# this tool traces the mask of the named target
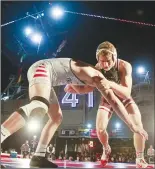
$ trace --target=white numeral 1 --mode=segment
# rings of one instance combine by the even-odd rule
[[[88,95],[88,107],[94,107],[93,92],[89,92]]]

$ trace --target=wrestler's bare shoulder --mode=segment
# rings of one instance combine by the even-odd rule
[[[124,60],[120,59],[118,60],[119,62],[119,66],[120,70],[123,70],[126,69],[124,70],[128,69],[132,69],[132,65],[128,62]]]

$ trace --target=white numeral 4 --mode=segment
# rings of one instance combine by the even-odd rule
[[[77,98],[76,99],[76,94],[66,93],[62,99],[62,104],[66,103],[70,103],[71,105],[71,107],[76,107],[76,104],[79,102]],[[71,98],[69,98],[70,96],[71,94]]]

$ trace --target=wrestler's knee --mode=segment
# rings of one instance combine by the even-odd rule
[[[32,118],[38,117],[42,118],[48,111],[49,105],[48,99],[47,101],[45,98],[38,96],[36,96],[32,98],[31,99],[30,103],[24,106],[21,107],[16,111],[23,116],[23,118],[27,120],[30,117],[34,117]]]
[[[58,101],[55,102],[50,104],[50,107],[48,113],[49,118],[51,119],[53,123],[61,124],[63,118],[62,111],[58,103]]]
[[[61,110],[59,110],[59,112],[55,115],[49,115],[50,119],[55,123],[59,125],[62,123],[63,117]]]
[[[62,123],[63,117],[62,113],[58,113],[58,114],[54,119],[55,123],[60,125]]]
[[[141,114],[139,110],[137,105],[136,104],[132,104],[130,105],[126,108],[132,121],[136,126],[143,127],[142,121]]]
[[[98,128],[97,130],[97,134],[99,135],[103,135],[106,134],[106,128]]]
[[[98,135],[105,134],[106,133],[107,125],[108,122],[104,121],[106,122],[101,123],[103,124],[99,123],[98,123],[96,127],[97,133]]]
[[[56,119],[56,123],[60,125],[62,123],[63,117],[62,113],[63,112],[59,113],[57,118]]]

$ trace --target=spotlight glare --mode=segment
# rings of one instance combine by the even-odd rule
[[[120,123],[116,123],[115,125],[118,130],[121,126],[121,124]]]
[[[91,124],[87,124],[87,127],[90,128],[93,126]]]
[[[42,38],[42,36],[38,33],[34,33],[36,34],[32,35],[31,40],[33,42],[36,44],[39,44],[41,42]]]
[[[34,132],[40,129],[40,123],[36,120],[32,120],[28,122],[27,127],[29,131]]]
[[[28,36],[33,32],[31,28],[29,27],[28,26],[25,30],[26,37],[27,36]]]
[[[44,13],[41,13],[41,16],[44,16]]]
[[[51,9],[51,13],[53,17],[53,18],[58,19],[61,17],[63,17],[61,16],[65,13],[64,12],[60,7],[55,7]]]
[[[139,74],[143,74],[145,72],[145,68],[141,66],[137,68],[137,73]]]

